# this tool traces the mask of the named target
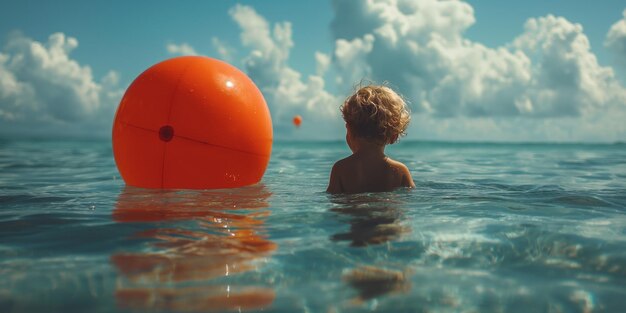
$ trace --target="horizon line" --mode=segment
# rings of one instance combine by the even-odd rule
[[[470,140],[448,139],[404,139],[397,142],[398,145],[410,143],[439,144],[458,144],[462,145],[473,144],[482,145],[480,144],[503,145],[626,145],[626,140],[608,141],[530,141],[526,140],[522,141],[492,140]],[[113,138],[101,136],[11,136],[0,135],[0,141],[111,141]],[[345,139],[306,139],[282,138],[278,139],[274,138],[272,143],[301,143],[305,142],[312,143],[345,143]]]

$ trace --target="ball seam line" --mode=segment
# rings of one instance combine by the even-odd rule
[[[239,152],[253,155],[261,157],[267,157],[271,155],[271,153],[266,155],[267,154],[261,154],[236,148],[215,144],[204,141],[198,140],[184,136],[174,134],[173,138],[177,138],[195,142],[201,144],[207,145]],[[156,132],[158,131],[150,129],[143,127],[138,126],[128,123],[125,124],[128,126],[133,127],[139,129],[140,129],[151,132]],[[272,141],[271,137],[270,139],[265,140]]]

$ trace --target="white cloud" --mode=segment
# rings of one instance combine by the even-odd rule
[[[187,43],[177,44],[171,43],[166,45],[167,52],[174,55],[179,55],[184,56],[188,55],[192,56],[199,55],[193,47]]]
[[[212,37],[212,44],[214,48],[218,54],[220,58],[221,59],[230,63],[234,62],[233,61],[233,57],[234,49],[216,37]]]
[[[545,118],[537,119],[520,116],[504,118],[459,116],[450,118],[434,118],[430,115],[424,114],[417,114],[412,117],[411,125],[408,132],[411,139],[436,140],[481,141],[531,142],[538,141],[563,142],[610,142],[623,141],[626,136],[626,111],[614,107],[603,111],[596,111],[590,114],[579,117]]]
[[[352,40],[338,39],[335,44],[334,59],[334,65],[339,74],[335,80],[338,85],[352,85],[359,81],[372,75],[372,71],[371,67],[367,61],[366,57],[372,50],[374,42],[374,36],[367,34],[360,38],[356,38]]]
[[[338,127],[343,125],[337,121],[338,109],[341,99],[326,91],[326,85],[322,76],[328,66],[328,56],[317,54],[316,59],[318,66],[318,75],[312,75],[304,80],[300,73],[288,65],[288,61],[290,50],[293,46],[291,26],[289,22],[277,23],[271,28],[270,24],[252,8],[248,6],[237,5],[228,12],[241,29],[241,39],[242,45],[250,50],[249,54],[243,60],[244,69],[263,92],[270,108],[272,115],[276,136],[290,136],[296,131],[291,123],[291,118],[297,114],[302,115],[304,120],[299,134],[306,136],[317,136],[334,137],[338,131]]]
[[[398,86],[401,92],[414,102],[416,112],[429,112],[440,117],[465,116],[475,117],[506,116],[549,117],[578,116],[583,112],[598,107],[617,104],[624,95],[624,91],[617,82],[611,69],[599,65],[590,48],[581,26],[553,16],[529,19],[522,34],[507,46],[493,49],[464,38],[462,33],[474,23],[473,9],[465,2],[428,0],[411,2],[388,0],[355,2],[335,1],[336,17],[332,27],[337,38],[334,55],[334,64],[340,71],[339,83],[352,84],[361,76],[380,81],[389,81]],[[349,25],[339,21],[346,15],[351,16]]]
[[[333,50],[328,53],[315,52],[316,74],[305,78],[299,71],[288,64],[290,52],[293,46],[291,24],[287,22],[271,24],[250,6],[237,5],[228,12],[241,29],[240,38],[242,46],[249,50],[242,61],[243,67],[263,92],[272,113],[276,134],[290,136],[294,129],[289,122],[294,114],[304,115],[307,132],[318,138],[342,138],[344,133],[337,107],[360,81],[389,82],[411,103],[414,114],[409,137],[429,139],[496,140],[600,141],[623,140],[626,130],[622,122],[626,116],[626,90],[616,79],[612,68],[600,65],[592,51],[582,26],[552,15],[528,19],[521,34],[502,47],[489,47],[464,37],[464,32],[475,23],[474,10],[467,2],[427,0],[367,0],[363,1],[333,0],[334,16],[331,26],[335,39]],[[621,56],[625,55],[626,20],[619,20],[607,35],[606,46]],[[225,49],[219,39],[213,38],[213,44],[220,55],[231,57],[233,50]]]
[[[330,65],[331,61],[331,59],[329,55],[317,51],[315,54],[316,66],[316,75],[322,77],[324,76],[328,69]]]
[[[626,135],[622,127],[608,128],[593,124],[620,125],[614,117],[626,111],[626,90],[619,84],[611,68],[599,65],[580,24],[572,23],[563,18],[552,16],[528,19],[522,34],[503,47],[491,48],[464,38],[463,32],[475,22],[472,7],[466,2],[429,0],[417,1],[390,0],[378,1],[356,1],[334,0],[335,19],[330,26],[336,38],[332,65],[339,75],[335,82],[343,85],[343,90],[364,78],[380,82],[389,81],[413,103],[414,123],[418,121],[433,126],[426,131],[439,130],[437,136],[454,137],[457,131],[463,134],[481,133],[473,130],[486,129],[488,133],[505,135],[507,124],[537,128],[537,140],[571,139],[587,137],[587,131],[604,140]],[[567,135],[557,136],[552,126],[567,127]],[[621,33],[621,26],[614,26],[612,33]],[[596,127],[579,127],[586,123]],[[464,125],[469,128],[464,131],[458,128]],[[594,131],[600,127],[604,132]]]
[[[537,104],[536,115],[557,116],[562,115],[577,116],[588,113],[592,110],[614,105],[622,105],[626,97],[626,91],[619,84],[611,68],[599,66],[595,55],[590,50],[590,45],[581,25],[570,23],[565,18],[549,16],[536,19],[532,18],[528,20],[525,26],[525,32],[515,40],[512,46],[531,58],[532,62],[531,82],[524,86],[526,90],[525,95],[531,99]]]
[[[288,59],[290,50],[293,45],[291,38],[291,24],[287,22],[276,24],[271,32],[269,23],[250,6],[237,5],[228,12],[241,29],[240,39],[243,46],[252,49],[250,53],[244,60],[244,65],[247,72],[256,82],[262,86],[268,86],[273,88],[279,84],[281,77],[282,71],[287,67],[286,63]]]
[[[624,10],[622,14],[623,14],[623,18],[614,24],[612,26],[607,34],[605,41],[605,45],[614,55],[617,61],[622,65],[626,67],[626,10]]]
[[[116,105],[123,92],[117,88],[117,74],[111,71],[99,82],[94,80],[90,67],[81,65],[69,57],[70,52],[78,47],[78,41],[61,33],[55,33],[49,36],[47,43],[38,42],[15,32],[9,39],[0,55],[0,129],[5,134],[53,135],[58,134],[68,135],[101,134],[110,131],[110,126]],[[89,130],[81,133],[80,130]]]

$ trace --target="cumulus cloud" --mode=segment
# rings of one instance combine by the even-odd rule
[[[330,65],[331,60],[329,55],[323,53],[319,51],[315,53],[316,67],[316,75],[320,77],[323,77],[327,71]]]
[[[589,114],[578,117],[544,118],[529,118],[521,116],[503,118],[458,116],[449,118],[435,118],[427,114],[416,114],[412,117],[411,126],[408,132],[411,139],[436,140],[482,141],[533,142],[539,141],[562,142],[612,142],[623,141],[626,136],[626,111],[616,106],[603,111],[595,111]]]
[[[316,74],[306,77],[288,64],[290,52],[293,46],[291,23],[283,22],[271,24],[250,6],[236,5],[227,12],[240,29],[240,39],[245,55],[242,60],[234,60],[235,49],[229,46],[217,37],[213,37],[211,42],[219,58],[241,66],[263,93],[272,115],[275,137],[280,138],[336,138],[344,133],[343,124],[339,120],[339,106],[344,98],[327,91],[327,84],[324,77],[332,63],[331,55],[317,51],[313,56],[316,62]],[[170,44],[166,48],[170,54],[196,54],[196,50],[191,45],[185,44],[178,45]],[[301,115],[304,120],[299,130],[292,125],[292,118],[296,115]]]
[[[118,82],[117,72],[110,72],[99,81],[95,80],[89,66],[80,65],[77,61],[70,58],[69,53],[78,47],[78,41],[61,33],[51,34],[46,43],[38,42],[15,32],[9,39],[0,55],[0,126],[0,130],[5,134],[51,135],[57,134],[70,135],[92,135],[96,133],[102,134],[110,131],[110,125],[117,102],[121,96],[122,91],[117,88]]]
[[[534,140],[589,140],[587,134],[610,141],[626,134],[617,117],[626,115],[626,91],[616,78],[612,68],[600,65],[592,51],[582,26],[552,15],[528,19],[521,34],[504,46],[491,48],[465,38],[463,33],[475,23],[473,8],[467,2],[426,0],[418,1],[399,0],[363,1],[333,0],[334,16],[331,26],[335,41],[331,67],[337,70],[338,76],[335,81],[344,90],[363,78],[379,82],[389,81],[412,103],[414,115],[413,130],[429,134],[430,138],[463,136],[492,137],[496,134],[507,140],[525,137],[521,130],[533,129]],[[626,55],[626,20],[621,20],[613,26],[607,37],[606,45],[622,56]]]
[[[333,63],[341,70],[338,82],[350,84],[360,77],[367,77],[377,81],[391,81],[414,105],[414,111],[441,117],[467,116],[472,117],[552,117],[577,116],[595,108],[619,104],[624,98],[624,91],[615,78],[611,68],[599,66],[581,26],[555,16],[532,18],[526,22],[524,32],[505,47],[491,48],[464,38],[463,34],[475,21],[472,7],[466,2],[428,0],[418,1],[386,0],[382,1],[349,1],[335,0],[335,18],[332,27],[336,40]],[[341,19],[350,15],[350,24]]]
[[[167,52],[174,55],[182,55],[180,56],[190,55],[192,56],[199,55],[193,47],[187,43],[177,44],[171,43],[166,45]]]
[[[612,26],[607,34],[605,41],[605,46],[611,51],[618,62],[622,65],[626,67],[626,8],[623,13],[623,18],[614,24]]]
[[[206,55],[199,52],[191,45],[187,43],[176,44],[174,43],[168,43],[166,46],[166,50],[169,54],[177,56],[189,56]],[[228,62],[234,62],[233,57],[234,49],[218,38],[213,36],[211,43],[216,53],[218,58],[224,60]]]
[[[234,49],[216,37],[212,37],[212,44],[217,53],[222,60],[232,63],[234,61],[233,58]]]
[[[334,18],[330,26],[334,39],[332,51],[315,52],[316,74],[306,77],[289,65],[290,52],[293,46],[291,22],[270,23],[250,6],[237,5],[228,12],[241,30],[240,40],[246,54],[241,62],[243,68],[264,93],[272,114],[277,135],[290,135],[295,129],[289,125],[292,115],[301,114],[313,125],[306,132],[320,138],[341,138],[344,133],[337,108],[342,101],[360,81],[388,82],[410,102],[414,113],[412,126],[409,130],[410,138],[476,140],[592,140],[622,140],[626,133],[623,121],[626,116],[626,90],[616,78],[612,68],[600,65],[580,24],[573,23],[564,18],[551,15],[527,19],[522,33],[501,47],[489,47],[464,37],[465,31],[475,23],[474,11],[470,4],[460,1],[414,0],[333,0]],[[607,36],[606,46],[620,56],[626,55],[626,17],[614,25]],[[232,50],[223,48],[220,40],[214,37],[213,44],[219,55],[232,57]]]
[[[331,122],[338,117],[338,106],[340,99],[326,90],[326,83],[322,76],[329,65],[329,56],[319,53],[315,55],[318,71],[317,75],[311,75],[305,79],[298,71],[288,65],[289,52],[293,46],[291,24],[287,22],[277,23],[272,26],[250,6],[237,5],[228,12],[241,29],[240,37],[242,45],[250,50],[248,54],[243,60],[243,67],[264,94],[273,117],[274,127],[278,135],[288,135],[295,130],[291,124],[291,118],[297,114],[302,115],[304,119],[302,134],[324,134],[335,137],[338,132],[337,123]]]

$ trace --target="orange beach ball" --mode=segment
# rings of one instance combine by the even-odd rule
[[[294,116],[292,121],[295,126],[298,127],[301,125],[302,121],[302,117],[300,115],[296,115]]]
[[[121,176],[128,185],[147,188],[205,189],[238,187],[256,183],[261,180],[270,158],[273,134],[270,113],[262,94],[249,77],[236,68],[224,62],[206,57],[189,56],[169,59],[151,67],[137,77],[126,91],[116,112],[112,135],[114,157]]]

